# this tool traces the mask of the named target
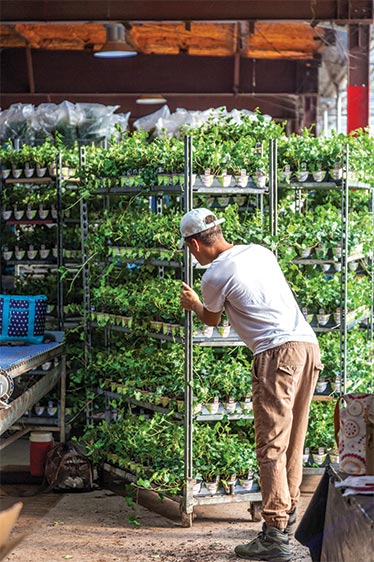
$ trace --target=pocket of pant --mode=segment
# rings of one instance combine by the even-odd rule
[[[324,365],[321,363],[320,363],[315,366],[315,370],[319,376],[319,374],[324,368]]]
[[[298,379],[303,370],[303,365],[290,364],[289,362],[285,362],[279,361],[276,372],[274,381],[275,385],[275,392],[278,399],[283,401],[288,400],[292,400],[294,393],[294,389]]]
[[[288,363],[279,362],[278,367],[278,371],[280,371],[288,375],[293,376],[297,371],[298,370],[303,368],[303,365],[291,365]]]

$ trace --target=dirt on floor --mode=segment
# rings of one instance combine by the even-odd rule
[[[5,558],[4,562],[60,562],[66,560],[77,562],[200,562],[239,561],[234,553],[235,545],[247,542],[254,538],[261,529],[262,522],[252,522],[245,503],[208,506],[199,506],[195,508],[196,517],[191,528],[182,527],[178,503],[168,500],[160,501],[156,494],[146,493],[140,495],[138,504],[132,507],[127,505],[126,499],[114,489],[98,489],[92,492],[71,494],[45,493],[30,497],[16,497],[24,492],[21,485],[3,485],[1,489],[0,510],[5,509],[20,499],[25,504],[11,537],[24,536],[22,542]],[[293,562],[311,562],[309,550],[292,539]],[[299,512],[300,516],[306,508],[313,494],[309,493],[302,495]],[[132,523],[135,515],[139,525]]]

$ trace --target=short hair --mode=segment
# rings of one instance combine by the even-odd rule
[[[207,246],[211,246],[215,243],[218,238],[222,236],[222,229],[220,225],[217,225],[204,231],[187,237],[185,237],[185,242],[189,242],[193,239],[197,239]],[[205,220],[206,224],[211,223],[218,219],[213,215],[208,215]]]

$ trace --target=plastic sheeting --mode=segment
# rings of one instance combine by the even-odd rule
[[[162,123],[170,117],[170,110],[166,104],[156,111],[150,114],[144,116],[134,121],[133,125],[136,129],[140,129],[145,131],[149,131],[154,128],[158,128],[162,127]]]
[[[141,129],[148,131],[154,129],[153,134],[156,136],[164,135],[172,137],[173,136],[178,137],[184,135],[184,127],[195,129],[201,126],[209,120],[211,123],[218,123],[220,119],[229,117],[232,123],[240,124],[244,115],[249,116],[255,120],[257,117],[255,113],[249,110],[237,110],[227,111],[226,107],[211,108],[206,110],[189,110],[182,108],[177,108],[175,112],[171,114],[167,105],[165,105],[153,113],[140,118],[134,122],[134,128]],[[265,115],[266,121],[271,121],[271,116]]]
[[[4,140],[17,140],[21,142],[31,144],[44,141],[46,137],[54,137],[56,132],[60,133],[66,143],[78,140],[86,142],[103,139],[108,139],[113,135],[117,135],[117,127],[124,131],[128,128],[130,113],[115,113],[120,106],[110,106],[94,103],[79,103],[75,104],[65,100],[59,104],[49,103],[43,103],[36,107],[31,104],[14,104],[0,113],[0,138]]]

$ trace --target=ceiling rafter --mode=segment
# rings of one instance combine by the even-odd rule
[[[129,25],[126,37],[129,44],[140,53],[148,54],[176,54],[183,53],[192,55],[233,56],[237,53],[244,57],[255,58],[311,58],[327,44],[331,30],[320,27],[313,28],[307,23],[242,22],[219,24],[195,22],[189,23],[162,23],[153,24],[145,23]],[[23,47],[27,44],[33,49],[62,50],[99,50],[106,39],[104,24],[18,24],[14,25],[0,24],[0,46],[4,48]]]
[[[371,23],[373,19],[374,9],[372,0],[244,0],[216,0],[212,2],[208,0],[163,0],[141,0],[108,0],[104,2],[100,0],[64,0],[2,0],[2,21],[7,22],[33,21],[38,22],[109,21],[113,20],[146,21],[212,21],[264,20],[319,21],[334,21],[341,24],[354,23]]]

